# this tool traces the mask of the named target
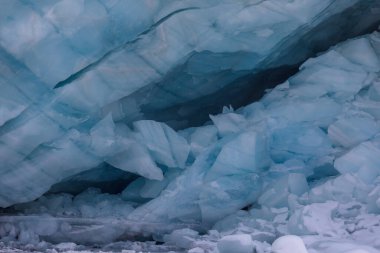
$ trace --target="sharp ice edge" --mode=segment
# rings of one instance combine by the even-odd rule
[[[212,121],[202,127],[191,128],[176,132],[165,124],[148,120],[136,121],[131,129],[120,123],[116,123],[110,114],[104,117],[75,109],[65,104],[43,103],[58,98],[54,92],[42,99],[37,109],[29,107],[27,96],[22,96],[9,84],[4,82],[5,123],[7,128],[1,137],[1,158],[6,164],[1,170],[0,185],[1,205],[5,206],[34,199],[47,191],[52,184],[105,162],[123,170],[141,175],[125,189],[121,195],[109,195],[90,189],[74,197],[68,194],[47,195],[34,202],[14,206],[15,210],[25,214],[63,216],[63,220],[86,223],[84,218],[92,218],[84,227],[84,233],[76,239],[84,243],[95,234],[110,236],[102,242],[112,241],[122,236],[121,229],[109,228],[109,217],[116,219],[116,224],[161,224],[187,226],[200,223],[213,228],[204,236],[189,228],[182,228],[164,236],[158,231],[148,231],[161,240],[192,252],[226,252],[232,247],[238,252],[271,252],[270,242],[281,235],[294,234],[302,237],[281,237],[273,246],[273,250],[283,253],[291,252],[287,245],[296,243],[299,253],[304,252],[305,245],[310,252],[377,252],[380,247],[377,238],[380,226],[379,156],[380,148],[379,129],[380,85],[379,76],[380,34],[374,33],[341,44],[326,53],[303,64],[297,74],[271,91],[261,100],[235,111],[231,108],[225,108],[222,114],[211,116]],[[10,216],[1,218],[0,236],[3,241],[37,242],[40,238],[62,236],[61,229],[66,233],[76,233],[76,227],[70,225],[58,226],[48,221],[61,219],[41,217],[22,221]],[[19,66],[13,66],[5,77],[14,82],[18,79],[10,74]],[[8,50],[21,61],[27,61],[13,51],[17,44]],[[33,93],[33,88],[27,87],[24,94]],[[11,124],[5,122],[10,119],[16,119]],[[23,69],[28,78],[32,75]],[[95,218],[101,221],[92,225]],[[11,125],[19,127],[14,132]],[[39,22],[38,16],[32,20]]]

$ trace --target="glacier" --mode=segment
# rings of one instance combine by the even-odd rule
[[[291,1],[196,1],[15,1],[5,0],[0,11],[0,208],[0,252],[12,252],[13,245],[26,251],[67,250],[82,250],[84,245],[95,245],[94,251],[118,251],[216,253],[241,252],[311,253],[334,252],[369,253],[380,252],[379,234],[380,220],[380,124],[380,32],[374,31],[380,22],[380,1],[295,0]]]
[[[363,1],[352,0],[342,1],[256,1],[144,1],[20,1],[6,0],[2,5],[0,28],[1,89],[0,150],[1,167],[0,174],[0,206],[4,207],[36,199],[58,183],[90,169],[106,170],[111,167],[154,180],[162,179],[165,168],[184,168],[189,148],[182,136],[178,136],[171,130],[200,125],[208,120],[208,115],[220,112],[223,105],[241,106],[258,97],[267,89],[283,81],[297,69],[297,63],[341,40],[375,29],[378,23],[379,2],[375,0]],[[155,133],[160,139],[154,144],[150,128],[157,128]],[[183,149],[181,154],[174,153],[170,144],[174,141],[177,149]],[[157,120],[164,124],[152,123],[135,123],[142,120]],[[212,138],[215,131],[210,128],[207,138]]]

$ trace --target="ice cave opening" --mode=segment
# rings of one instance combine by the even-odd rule
[[[52,1],[2,0],[0,11],[0,252],[175,252],[204,253],[380,253],[380,56],[380,1],[374,0],[206,0],[56,0]]]

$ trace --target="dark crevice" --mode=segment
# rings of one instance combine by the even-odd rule
[[[140,176],[123,171],[105,163],[103,163],[97,167],[89,170],[84,171],[69,177],[54,185],[50,189],[46,194],[59,193],[69,193],[74,195],[78,194],[91,187],[100,189],[104,193],[117,194],[123,191],[128,185],[130,183]]]
[[[151,85],[129,96],[141,95],[144,91],[149,99],[145,98],[149,103],[141,105],[141,110],[145,118],[166,122],[174,128],[179,129],[194,126],[200,126],[209,120],[209,114],[216,114],[221,112],[223,106],[232,105],[235,109],[249,104],[260,99],[265,94],[265,90],[270,89],[283,82],[293,75],[297,73],[299,67],[307,58],[314,57],[340,42],[375,31],[380,26],[380,18],[372,8],[361,2],[344,11],[332,16],[301,36],[298,30],[289,36],[273,50],[273,55],[269,55],[259,66],[267,66],[267,69],[257,69],[238,74],[231,70],[224,70],[212,76],[207,76],[207,80],[214,79],[214,83],[219,81],[217,75],[221,74],[225,77],[240,75],[237,79],[232,80],[225,86],[210,94],[193,99],[186,100],[186,89],[183,94],[177,92],[173,97],[185,97],[180,101],[165,108],[158,109],[154,104],[162,99],[156,94],[160,94],[161,86],[165,87],[176,82],[184,86],[175,76],[187,75],[186,62],[183,67],[178,67],[166,76],[159,84]],[[189,60],[197,55],[192,55]],[[211,54],[210,57],[218,57]],[[380,7],[380,3],[375,5]],[[194,90],[198,88],[194,86]]]
[[[153,118],[156,120],[166,122],[173,127],[177,128],[188,127],[188,121],[191,121],[191,126],[203,125],[207,120],[208,122],[210,114],[219,114],[222,110],[223,106],[230,105],[234,108],[238,108],[253,101],[257,101],[264,95],[266,90],[272,88],[288,79],[288,77],[294,75],[298,70],[298,65],[291,66],[286,66],[265,70],[260,72],[247,75],[237,79],[228,85],[209,95],[199,98],[194,101],[190,101],[183,104],[164,109],[157,113],[157,111],[148,112],[144,113],[147,118]],[[191,115],[179,115],[178,112],[179,107],[184,111],[189,111]],[[177,116],[177,120],[173,125],[172,119],[173,119],[172,114]],[[191,108],[193,108],[195,103],[199,109],[194,112]],[[176,123],[181,121],[185,123],[185,125],[175,125]]]
[[[255,69],[238,72],[230,69],[221,70],[212,74],[192,74],[188,67],[189,62],[204,54],[209,53],[208,57],[217,59],[223,55],[209,52],[194,52],[185,57],[187,60],[182,65],[176,66],[160,80],[156,83],[149,84],[113,104],[124,103],[128,106],[129,102],[136,103],[138,109],[134,115],[126,113],[123,117],[115,120],[129,123],[139,119],[151,119],[165,122],[175,129],[180,129],[192,126],[199,126],[209,120],[209,114],[220,113],[223,105],[232,105],[235,109],[261,99],[266,90],[274,87],[296,73],[299,67],[307,58],[315,56],[337,43],[359,35],[369,33],[377,28],[380,20],[369,5],[360,2],[341,13],[336,14],[312,28],[306,28],[312,24],[306,24],[292,33],[275,47],[272,54],[267,56]],[[85,73],[91,70],[114,53],[137,41],[174,15],[184,11],[193,10],[199,8],[193,7],[177,10],[165,16],[139,35],[136,40],[128,42],[109,52],[102,58],[57,84],[55,88],[62,87],[81,77]],[[246,58],[243,51],[233,53],[226,53],[224,57],[235,60],[239,57]],[[332,11],[328,7],[326,12]],[[372,4],[376,6],[380,6],[380,4]]]

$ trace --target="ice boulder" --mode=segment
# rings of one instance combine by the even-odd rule
[[[275,240],[272,245],[272,252],[275,253],[308,253],[308,252],[303,241],[300,237],[293,235],[285,235]]]
[[[224,237],[218,242],[217,247],[219,251],[219,253],[229,253],[233,252],[240,253],[250,253],[254,252],[254,245],[250,235],[244,234],[237,234],[235,235],[229,235]]]
[[[306,235],[315,234],[327,236],[335,236],[339,233],[346,234],[340,228],[341,224],[334,222],[334,212],[338,207],[338,203],[329,201],[325,203],[314,203],[307,206],[299,209],[295,211],[293,215],[289,218],[288,228],[291,233],[299,235]]]

